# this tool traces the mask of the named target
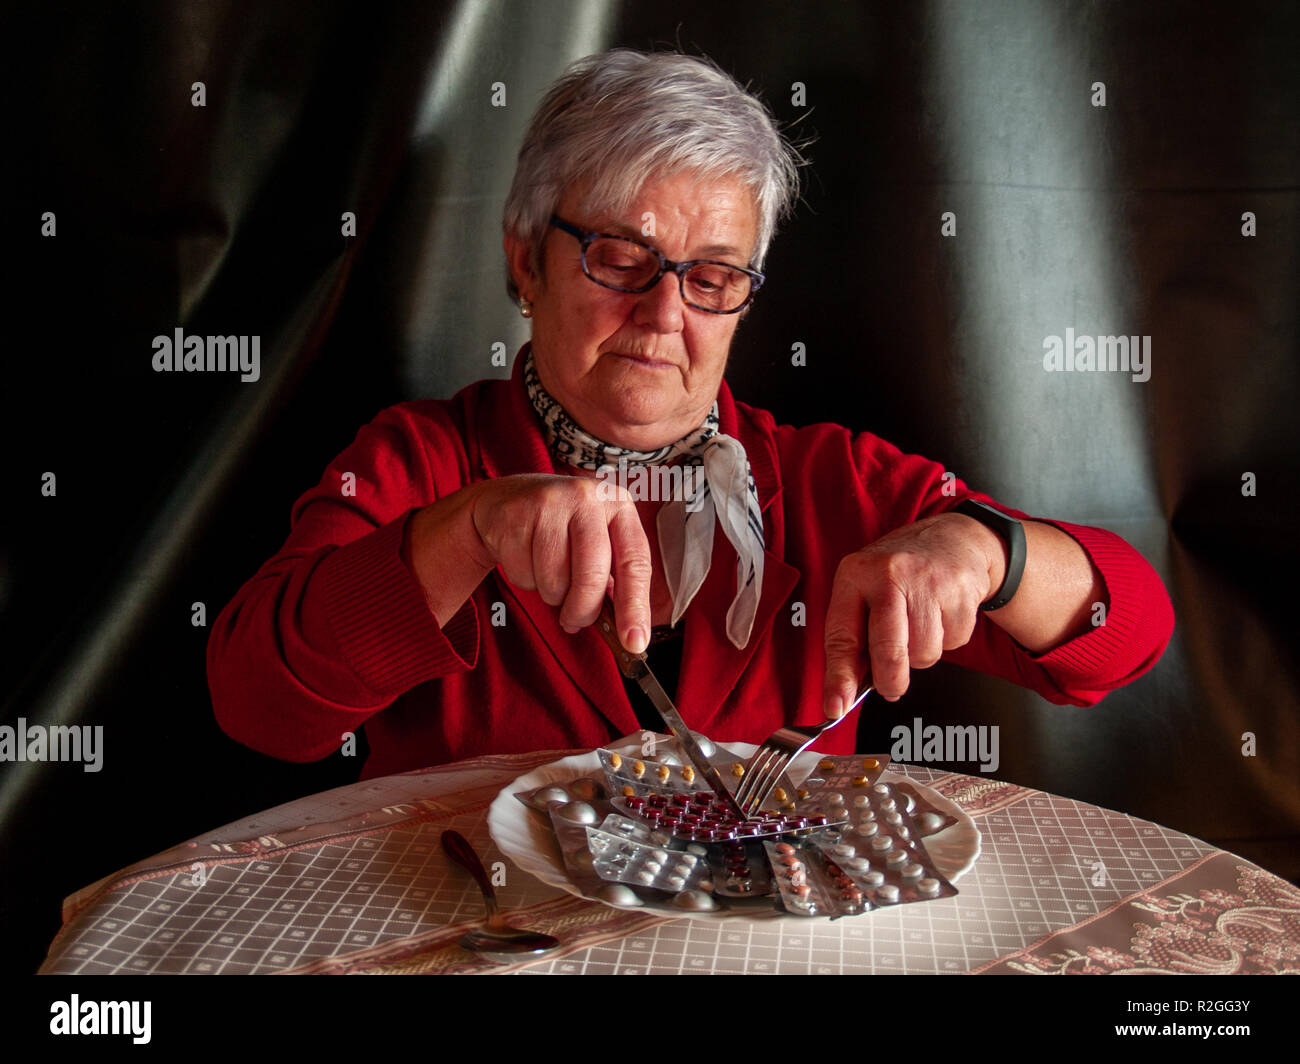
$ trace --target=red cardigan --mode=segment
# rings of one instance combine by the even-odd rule
[[[296,501],[286,544],[244,585],[215,621],[207,648],[208,677],[217,720],[230,737],[266,754],[295,762],[327,757],[364,723],[371,752],[362,775],[367,778],[485,754],[595,746],[639,728],[611,654],[592,628],[568,636],[536,592],[517,590],[493,572],[445,628],[439,628],[414,577],[399,557],[405,522],[412,511],[479,479],[537,472],[571,473],[570,467],[554,464],[525,391],[518,356],[511,379],[478,381],[447,401],[405,402],[382,412],[328,468],[319,484]],[[718,740],[759,741],[783,722],[809,724],[822,720],[823,624],[834,572],[841,558],[897,528],[951,508],[967,497],[993,502],[953,480],[944,495],[943,466],[836,425],[778,426],[770,414],[735,402],[725,382],[718,396],[721,431],[739,438],[748,453],[763,513],[767,549],[761,598],[749,645],[738,651],[725,636],[723,619],[734,592],[734,551],[718,530],[710,573],[687,612],[677,706],[690,726]],[[1137,552],[1110,531],[1050,521],[1082,544],[1104,578],[1108,599],[1106,623],[1042,655],[1027,652],[982,614],[967,646],[943,654],[944,659],[1012,680],[1059,704],[1089,705],[1152,667],[1173,633],[1173,609],[1158,576]],[[822,744],[833,752],[852,752],[853,730],[838,729]]]

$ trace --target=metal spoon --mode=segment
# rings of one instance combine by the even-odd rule
[[[464,935],[458,942],[461,947],[497,960],[512,961],[529,954],[538,955],[554,949],[560,944],[558,940],[546,934],[515,928],[507,924],[499,910],[494,890],[479,858],[469,842],[456,831],[448,830],[441,835],[441,844],[451,859],[470,873],[477,883],[484,897],[487,919],[485,925]]]

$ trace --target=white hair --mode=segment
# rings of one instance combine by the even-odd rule
[[[753,191],[759,218],[758,238],[751,267],[760,270],[779,219],[788,216],[798,195],[798,167],[805,163],[797,147],[785,138],[762,102],[709,60],[671,52],[643,53],[627,49],[616,49],[576,60],[547,91],[527,129],[504,210],[503,227],[530,247],[534,270],[540,271],[542,245],[550,219],[566,189],[577,180],[591,180],[582,209],[590,213],[624,212],[648,179],[690,171],[704,178],[738,178]],[[507,288],[516,303],[520,295],[507,269]]]

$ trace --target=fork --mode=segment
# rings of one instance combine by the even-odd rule
[[[810,728],[783,726],[766,739],[745,764],[744,776],[734,795],[746,815],[751,815],[765,802],[789,763],[825,733],[837,725],[870,694],[873,688],[868,685],[841,716]]]

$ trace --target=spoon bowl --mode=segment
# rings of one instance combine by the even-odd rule
[[[530,955],[540,955],[555,949],[560,944],[557,939],[547,934],[516,928],[507,923],[499,910],[494,890],[479,858],[469,842],[457,832],[449,830],[441,835],[441,845],[450,858],[471,874],[479,887],[484,899],[487,919],[483,926],[467,933],[458,941],[461,947],[494,960],[509,962]]]

